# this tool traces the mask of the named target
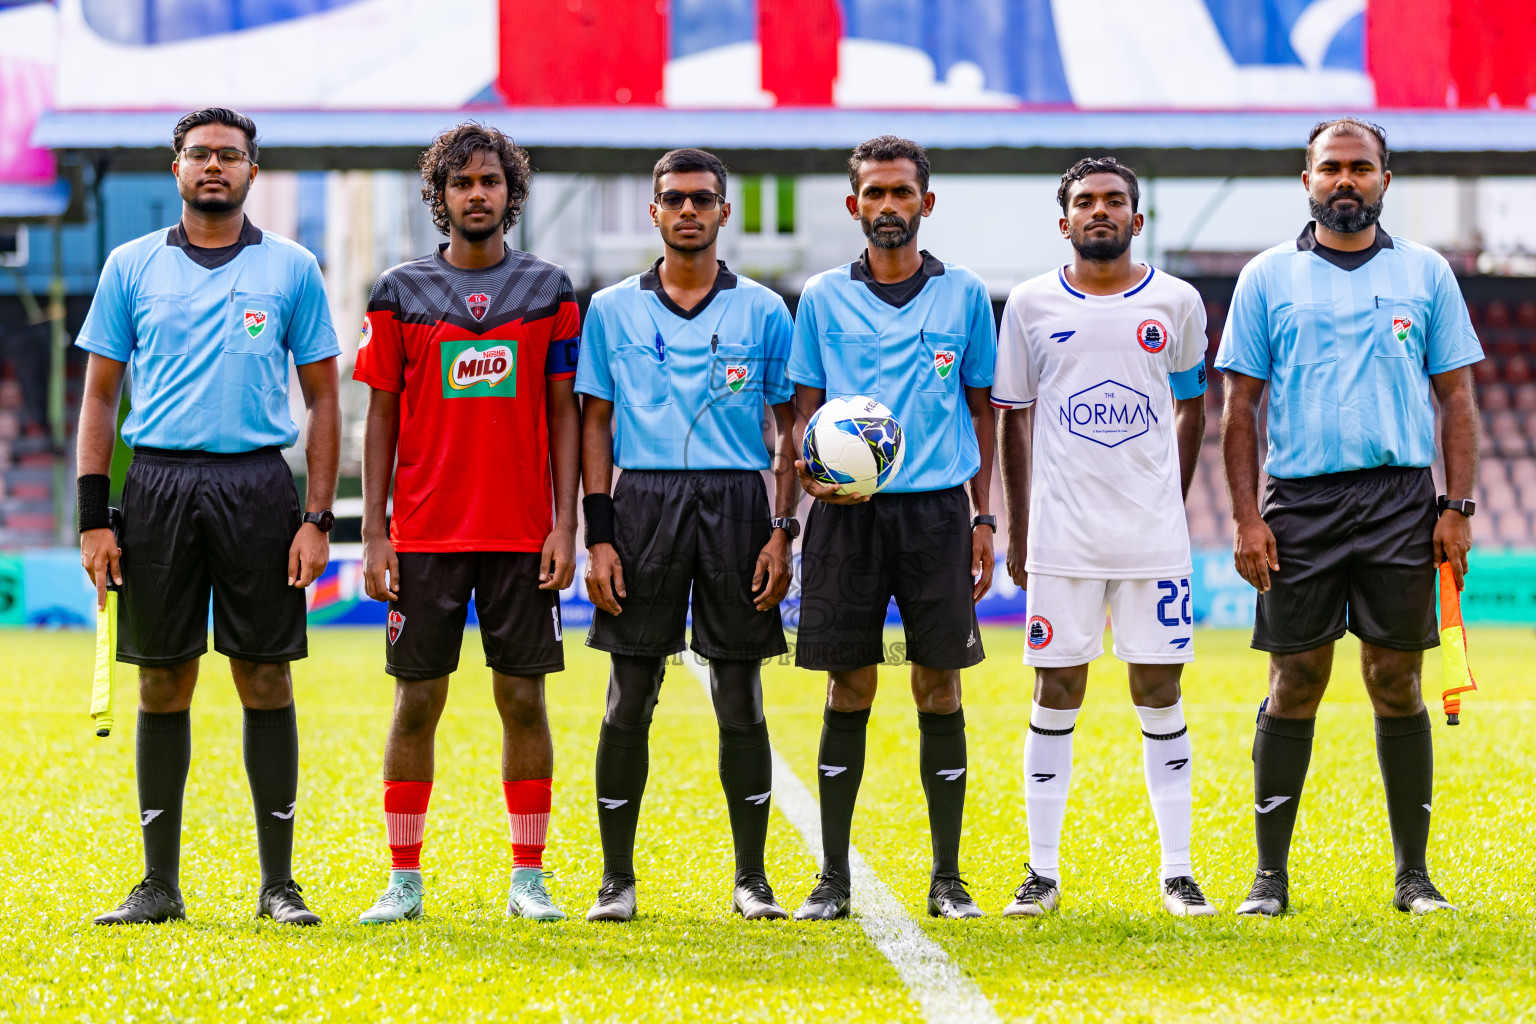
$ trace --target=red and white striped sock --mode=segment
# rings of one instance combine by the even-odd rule
[[[513,867],[542,868],[542,856],[545,849],[551,801],[552,779],[503,781],[513,854]]]
[[[423,842],[426,817],[432,786],[432,782],[412,781],[384,781],[384,806],[387,840],[391,853],[391,870],[420,871],[420,853]]]

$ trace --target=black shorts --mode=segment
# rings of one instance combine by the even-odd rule
[[[210,593],[215,649],[226,656],[253,662],[284,663],[307,656],[305,592],[288,585],[289,551],[302,519],[292,473],[278,450],[270,447],[238,455],[139,448],[135,451],[124,483],[121,539],[123,582],[119,608],[118,660],[142,666],[168,666],[206,654]]]
[[[1271,590],[1258,596],[1252,647],[1278,654],[1301,653],[1333,642],[1349,632],[1373,646],[1415,652],[1439,646],[1435,607],[1436,573],[1433,557],[1433,532],[1437,518],[1436,491],[1429,468],[1382,467],[1294,480],[1269,478],[1261,511],[1276,539],[1280,571],[1271,573]]]
[[[972,596],[970,504],[963,487],[937,491],[877,494],[868,502],[844,507],[815,501],[807,521],[801,560],[802,585],[795,663],[802,668],[831,671],[850,670],[885,661],[883,630],[889,600],[894,596],[906,631],[906,659],[932,669],[959,669],[976,665],[985,658]]]
[[[564,670],[564,661],[558,591],[539,589],[541,554],[522,552],[399,552],[399,600],[390,603],[386,629],[386,672],[403,680],[421,680],[448,676],[457,669],[469,603],[473,594],[487,666],[502,674],[528,677]]]
[[[622,615],[595,610],[587,645],[611,653],[645,657],[668,656],[684,650],[686,621],[691,598],[693,621],[692,649],[705,658],[725,660],[761,660],[788,652],[779,607],[757,611],[751,586],[757,561],[772,532],[767,494],[760,472],[749,470],[627,470],[620,475],[613,494],[616,522],[615,547],[621,561],[627,597],[619,599]]]

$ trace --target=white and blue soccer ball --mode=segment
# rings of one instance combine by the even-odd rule
[[[811,475],[822,483],[838,486],[840,494],[872,495],[887,486],[899,471],[904,457],[904,441],[901,427],[888,408],[872,398],[856,396],[830,399],[812,415],[805,430],[801,454]]]

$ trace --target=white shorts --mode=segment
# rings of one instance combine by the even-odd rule
[[[1113,632],[1113,654],[1124,662],[1134,664],[1188,663],[1194,659],[1189,579],[1080,579],[1032,573],[1028,574],[1026,643],[1023,660],[1026,665],[1041,667],[1066,667],[1091,663],[1103,654],[1103,633],[1107,611]]]

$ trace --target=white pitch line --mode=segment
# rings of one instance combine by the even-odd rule
[[[849,845],[853,915],[919,1004],[927,1024],[996,1024],[1000,1018],[978,986],[964,975],[943,949],[926,936],[855,847]],[[797,830],[819,863],[822,851],[819,804],[776,747],[771,747],[773,763],[773,802]],[[690,650],[681,657],[710,696],[710,687],[707,663]]]

